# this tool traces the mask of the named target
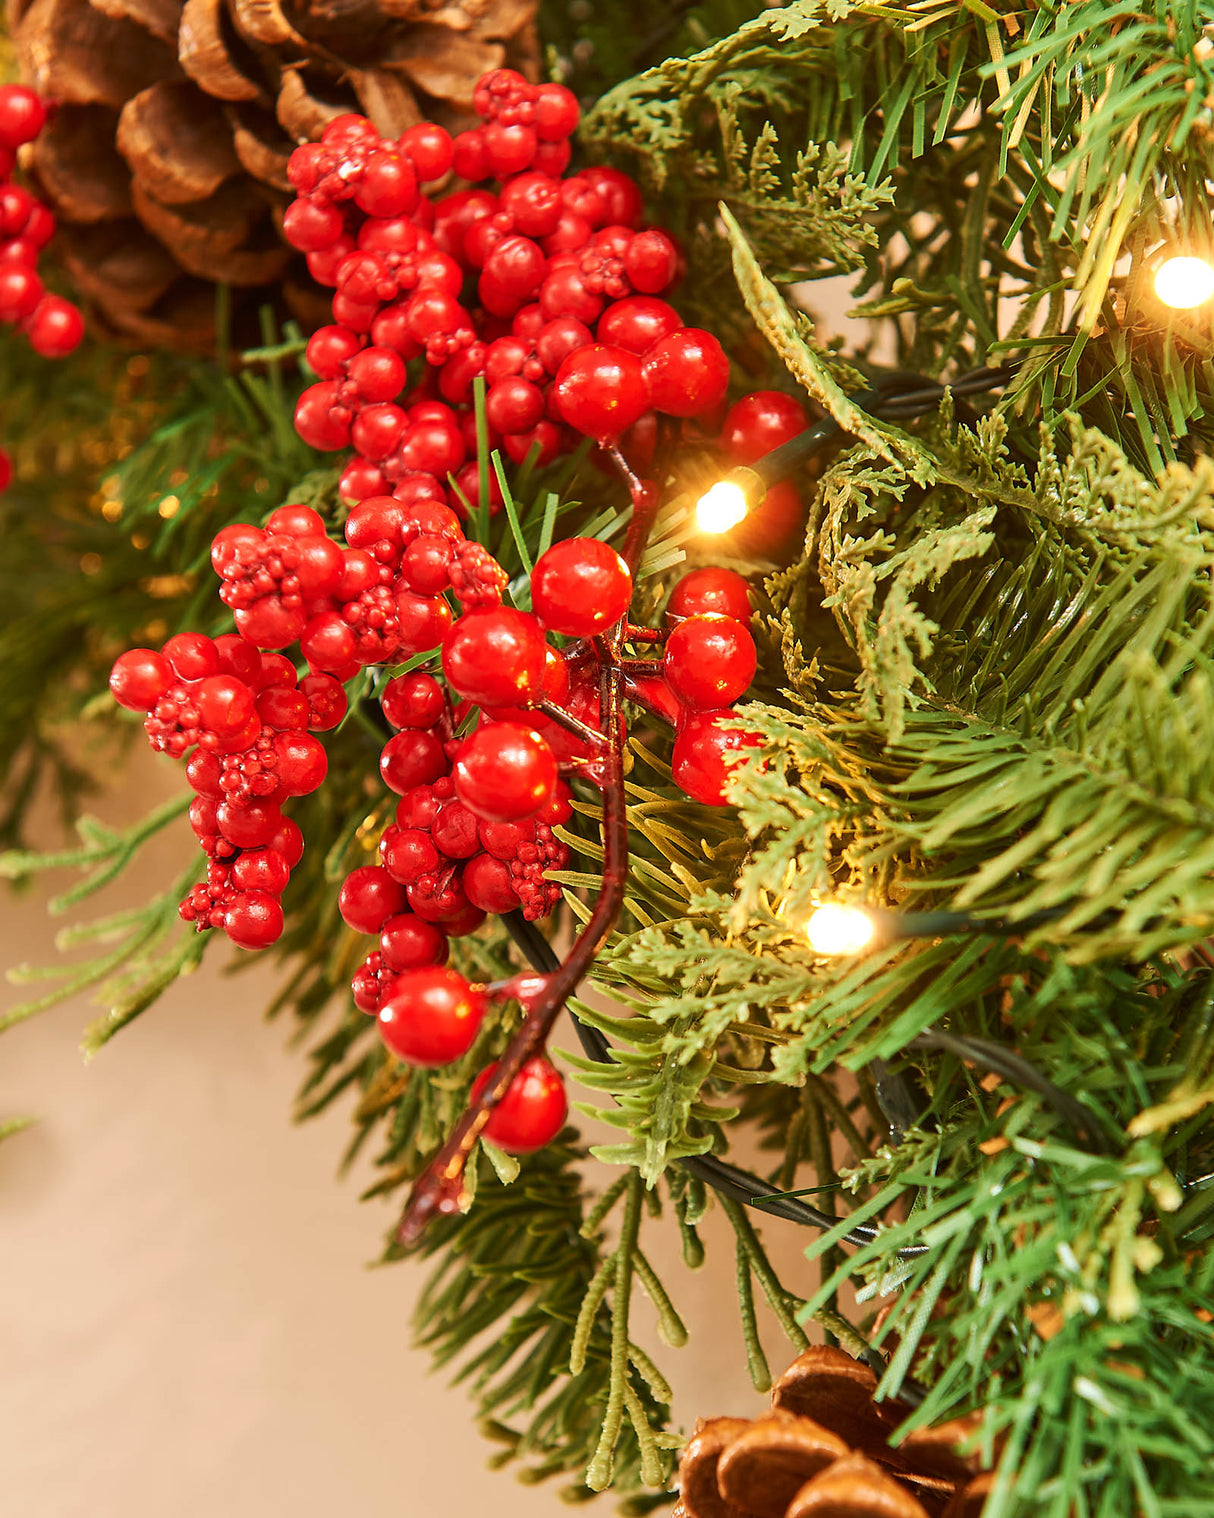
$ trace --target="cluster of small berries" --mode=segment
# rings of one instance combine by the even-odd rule
[[[41,253],[56,229],[53,214],[25,188],[12,182],[18,148],[36,139],[48,116],[44,102],[25,85],[0,85],[0,322],[20,325],[35,351],[46,358],[62,358],[74,351],[83,336],[83,320],[76,307],[59,296],[46,292],[36,269]]]
[[[602,442],[620,440],[636,467],[644,468],[656,440],[657,413],[687,419],[720,407],[730,378],[728,359],[712,334],[688,327],[664,298],[680,273],[680,252],[665,231],[640,226],[643,208],[639,187],[621,171],[594,167],[563,178],[579,113],[573,94],[558,84],[532,85],[512,70],[497,70],[481,79],[475,101],[484,124],[452,138],[436,125],[420,124],[389,143],[363,118],[343,115],[292,156],[288,173],[298,193],[283,222],[286,238],[306,253],[313,276],[332,287],[334,323],[313,334],[306,355],[319,380],[300,397],[295,422],[302,439],[321,450],[355,449],[340,485],[349,502],[383,494],[450,504],[460,515],[479,490],[472,396],[475,379],[484,377],[490,445],[520,463],[531,454],[544,464],[586,435]],[[430,201],[421,189],[452,171],[474,185],[495,178],[499,189],[469,188]],[[406,363],[425,355],[425,378],[405,400]]]
[[[212,638],[188,632],[171,637],[159,650],[135,649],[118,656],[111,673],[110,688],[119,705],[145,713],[145,731],[152,749],[186,761],[186,777],[196,795],[189,808],[190,825],[209,860],[206,878],[181,903],[180,916],[201,931],[220,926],[233,942],[246,949],[264,948],[277,940],[284,926],[280,897],[305,847],[301,831],[280,809],[285,799],[312,793],[327,774],[327,752],[313,733],[333,728],[346,713],[347,699],[341,684],[328,673],[313,671],[300,681],[294,663],[280,653],[264,651],[236,633]],[[322,519],[306,507],[286,507],[273,514],[262,537],[272,543],[299,545],[297,558],[312,564],[314,544],[325,543],[340,557],[341,550],[325,536]],[[233,538],[220,533],[214,552],[223,567],[232,562]]]

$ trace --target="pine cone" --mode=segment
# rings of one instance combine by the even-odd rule
[[[8,0],[8,23],[27,82],[61,105],[30,152],[28,167],[61,220],[60,257],[106,327],[139,341],[205,351],[214,343],[215,280],[239,287],[247,311],[282,293],[288,308],[310,327],[328,320],[326,305],[298,256],[280,240],[281,213],[290,199],[286,162],[297,143],[317,138],[327,121],[349,110],[367,115],[383,136],[395,136],[424,118],[453,127],[467,125],[475,83],[483,73],[506,63],[534,76],[539,53],[533,23],[538,0],[184,0]]]
[[[976,1418],[955,1420],[913,1433],[895,1449],[887,1439],[897,1420],[893,1410],[872,1400],[877,1378],[868,1367],[835,1348],[813,1347],[796,1359],[772,1390],[772,1414],[753,1420],[723,1417],[701,1420],[679,1459],[680,1497],[671,1518],[979,1518],[993,1479],[979,1470],[976,1457],[958,1455],[957,1446],[977,1428]]]

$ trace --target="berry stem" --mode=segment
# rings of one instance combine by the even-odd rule
[[[601,751],[607,742],[602,733],[582,721],[548,698],[542,698],[537,705],[537,709],[556,723],[595,749]]]
[[[624,675],[620,654],[628,627],[626,615],[606,634],[595,640],[599,652],[601,733],[593,734],[598,752],[593,766],[583,772],[600,787],[603,799],[602,834],[604,853],[601,889],[590,916],[561,964],[548,975],[528,979],[527,1017],[504,1050],[493,1078],[467,1108],[435,1158],[415,1183],[395,1233],[396,1243],[407,1246],[417,1241],[433,1216],[465,1211],[469,1198],[465,1177],[470,1157],[494,1107],[500,1103],[525,1063],[542,1051],[567,998],[574,993],[610,934],[623,908],[629,853],[623,762],[626,733],[623,717]],[[656,514],[658,491],[637,477],[617,449],[609,450],[628,481],[633,507],[624,556],[634,571],[642,555]],[[558,720],[568,716],[556,708],[547,714]]]

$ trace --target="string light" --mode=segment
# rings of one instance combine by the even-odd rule
[[[828,903],[820,906],[811,913],[806,925],[806,934],[811,948],[818,954],[824,956],[855,955],[872,944],[877,932],[877,922],[871,914],[857,906],[840,903]]]
[[[828,415],[749,465],[734,469],[702,493],[696,505],[697,527],[705,534],[718,535],[729,531],[760,503],[772,486],[792,475],[828,443],[840,436],[844,430]],[[937,407],[946,387],[934,380],[915,377],[901,377],[878,390],[870,389],[848,397],[856,411],[895,421],[909,420]],[[958,377],[948,387],[958,399],[1000,388],[1015,374],[1015,363],[996,367],[983,366]],[[1209,274],[1214,283],[1214,269]]]
[[[1156,294],[1163,304],[1173,309],[1184,310],[1192,309],[1207,302],[1214,294],[1214,267],[1204,259],[1191,256],[1173,256],[1161,263],[1155,273],[1154,284]]]
[[[701,532],[713,535],[727,532],[743,520],[750,508],[746,493],[740,485],[730,479],[723,479],[714,484],[697,502],[696,511],[697,524]]]

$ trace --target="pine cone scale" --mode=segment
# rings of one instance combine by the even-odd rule
[[[226,12],[220,0],[188,0],[182,12],[178,43],[179,62],[186,74],[204,91],[217,99],[229,102],[267,101],[268,97],[260,85],[237,65],[231,53],[225,25]]]

